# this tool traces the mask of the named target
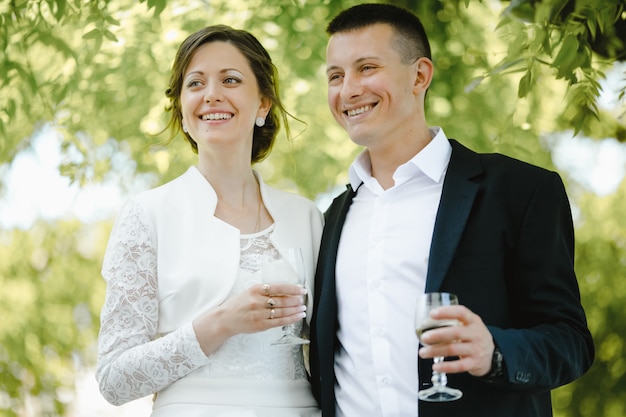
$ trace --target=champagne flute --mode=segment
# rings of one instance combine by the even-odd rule
[[[300,248],[287,248],[279,251],[282,257],[262,265],[262,280],[264,284],[269,284],[271,289],[271,284],[284,283],[298,285],[304,288],[305,284],[305,272],[303,256]],[[282,327],[282,336],[271,344],[273,345],[302,344],[307,344],[311,342],[295,334],[296,323]]]
[[[458,305],[458,299],[455,294],[434,292],[421,295],[418,301],[416,310],[415,321],[416,334],[421,343],[425,344],[422,339],[422,335],[427,331],[443,327],[454,326],[460,325],[457,320],[435,320],[430,317],[430,311],[438,307],[450,305]],[[438,402],[453,401],[462,397],[462,392],[457,389],[447,387],[447,377],[445,373],[433,371],[431,380],[434,386],[418,391],[418,398],[423,401]],[[443,361],[445,357],[434,357],[434,363],[438,363]]]

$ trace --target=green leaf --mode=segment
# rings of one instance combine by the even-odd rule
[[[86,23],[92,23],[101,21],[102,19],[99,13],[93,12],[89,14],[86,20]]]
[[[154,16],[155,18],[159,17],[165,8],[167,4],[167,0],[147,0],[148,8],[149,10],[154,7]]]
[[[528,70],[520,80],[518,88],[518,98],[522,98],[527,96],[532,87],[532,74],[530,70]]]
[[[524,21],[529,22],[533,21],[534,16],[534,12],[532,2],[528,0],[511,0],[509,5],[502,13],[503,15],[515,17]]]
[[[111,24],[116,26],[120,26],[120,22],[112,17],[113,16],[108,15],[105,17],[105,21]]]
[[[536,2],[535,7],[534,22],[543,25],[549,23],[551,19],[552,7],[551,2],[546,1]]]
[[[485,76],[478,76],[480,77],[476,77],[470,81],[464,90],[467,94],[468,93],[472,91],[479,86],[482,82],[484,80],[488,77]]]
[[[511,60],[507,59],[503,61],[491,70],[490,71],[490,75],[496,75],[504,72],[512,68],[514,73],[520,70],[514,68],[526,61],[522,58],[517,58],[519,59]]]
[[[57,7],[56,6],[56,10],[55,16],[58,22],[62,19],[66,12],[66,8],[67,2],[63,0],[59,0],[55,2]]]
[[[16,103],[14,99],[9,99],[7,107],[4,110],[7,115],[9,118],[13,118],[15,116],[16,112],[16,107],[17,109]]]
[[[72,58],[76,61],[78,59],[76,54],[73,48],[67,44],[64,40],[54,35],[50,32],[41,32],[36,34],[38,39],[42,44],[48,45],[54,47],[57,51],[61,52],[64,56]]]
[[[101,30],[96,28],[97,29],[93,29],[87,33],[82,36],[83,39],[97,39],[102,37],[102,32]]]
[[[118,38],[111,32],[108,30],[104,30],[103,33],[104,37],[105,37],[110,40],[114,42],[118,42]]]
[[[594,15],[596,16],[596,20],[592,19],[585,19],[586,24],[590,34],[592,40],[596,38],[597,30],[597,26],[599,21],[598,19],[598,15]]]
[[[565,38],[557,55],[552,64],[557,70],[557,78],[562,78],[571,73],[576,66],[573,63],[577,58],[579,43],[577,37],[572,35],[565,36]]]
[[[15,70],[23,81],[25,81],[30,88],[31,92],[35,92],[38,90],[37,83],[36,79],[34,74],[26,68],[16,62],[10,61],[5,61],[4,65],[6,69],[10,72],[10,70]]]

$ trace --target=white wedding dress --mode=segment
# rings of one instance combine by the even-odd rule
[[[217,351],[210,355],[209,363],[158,393],[152,417],[172,417],[176,416],[195,417],[205,416],[226,417],[315,417],[321,416],[310,389],[300,345],[274,346],[270,343],[279,338],[282,330],[278,327],[263,332],[237,335],[227,340]],[[231,295],[242,291],[248,287],[261,282],[260,267],[268,258],[277,258],[279,254],[268,239],[269,229],[256,235],[242,236],[240,271]],[[302,331],[302,321],[297,324],[296,331]]]
[[[163,335],[151,342],[138,341],[137,337],[153,319],[149,312],[154,310],[157,288],[157,279],[149,273],[156,258],[150,236],[146,235],[142,244],[140,220],[135,225],[132,250],[125,249],[126,253],[134,253],[132,265],[113,255],[105,263],[104,267],[113,269],[132,269],[133,280],[123,279],[110,283],[107,292],[108,311],[100,333],[103,345],[116,344],[117,358],[121,355],[127,356],[112,372],[116,373],[114,385],[108,389],[109,395],[114,396],[114,402],[121,403],[159,391],[155,396],[152,417],[317,417],[321,416],[308,382],[301,346],[272,346],[271,342],[281,336],[281,327],[257,333],[236,335],[207,357],[201,351],[190,324],[169,334]],[[229,297],[261,281],[259,266],[268,259],[280,256],[269,239],[274,226],[253,235],[241,235],[241,252],[238,276]],[[135,222],[142,216],[133,216],[133,208],[124,220]],[[175,317],[177,311],[159,313]],[[129,350],[118,345],[128,344]],[[116,360],[111,356],[103,361]],[[119,272],[116,276],[130,276]]]

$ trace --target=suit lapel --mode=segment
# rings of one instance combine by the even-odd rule
[[[438,291],[449,269],[474,201],[480,182],[472,179],[482,173],[482,167],[478,158],[477,154],[464,147],[454,140],[450,140],[452,147],[452,153],[444,182],[439,208],[437,213],[431,246],[426,284],[426,292]]]
[[[339,241],[346,216],[355,194],[349,184],[346,191],[337,197],[326,213],[325,218],[325,225],[321,245],[319,258],[322,262],[318,263],[318,268],[317,275],[322,278],[316,281],[315,293],[323,294],[323,298],[328,300],[336,298],[335,293],[335,267]]]

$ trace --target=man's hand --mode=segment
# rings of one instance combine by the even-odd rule
[[[419,350],[419,357],[424,358],[432,358],[437,356],[450,357],[458,357],[458,360],[446,361],[433,365],[433,371],[449,373],[456,373],[467,372],[474,376],[480,377],[485,375],[490,371],[493,352],[495,347],[492,336],[480,317],[464,306],[444,306],[431,311],[431,317],[436,320],[443,320],[456,319],[461,325],[436,329],[424,333],[422,340],[428,344]]]

